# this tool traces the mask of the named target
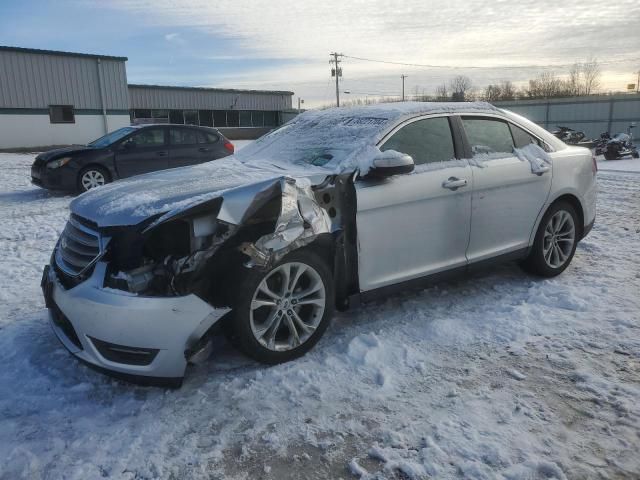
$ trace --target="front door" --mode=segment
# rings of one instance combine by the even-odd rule
[[[166,138],[166,127],[145,127],[134,133],[126,139],[117,147],[115,155],[116,168],[120,177],[123,178],[154,171],[168,168],[169,164],[169,153]]]
[[[449,118],[442,116],[413,120],[392,132],[381,146],[381,150],[394,150],[411,155],[416,163],[415,173],[395,176],[384,180],[361,179],[356,183],[360,290],[366,291],[457,267],[464,267],[467,262],[465,254],[469,239],[472,183],[471,168],[465,160],[459,160],[462,152],[456,153]]]
[[[463,116],[462,122],[473,156],[473,179],[472,216],[470,240],[467,256],[470,262],[477,261],[527,248],[537,217],[545,203],[551,188],[551,169],[545,172],[533,173],[531,164],[525,159],[520,159],[514,152],[514,148],[522,147],[527,143],[537,143],[536,139],[520,128],[501,119],[490,117]]]

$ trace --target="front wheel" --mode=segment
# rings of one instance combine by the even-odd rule
[[[529,255],[521,264],[525,270],[534,274],[546,277],[552,277],[560,274],[568,267],[574,255],[578,240],[578,217],[572,205],[566,202],[562,201],[551,206],[544,216],[538,228],[532,249]]]
[[[85,192],[91,189],[102,186],[110,182],[110,176],[106,169],[96,166],[88,167],[82,170],[78,178],[78,190],[81,192]]]
[[[289,254],[267,272],[252,270],[244,273],[244,279],[239,283],[234,310],[235,314],[230,329],[235,338],[235,342],[245,354],[263,363],[272,364],[285,362],[301,356],[314,346],[327,328],[334,311],[334,288],[331,272],[321,257],[309,250],[301,250]]]

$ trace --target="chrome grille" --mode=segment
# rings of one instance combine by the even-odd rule
[[[81,274],[96,262],[102,253],[101,242],[99,234],[70,217],[60,238],[56,251],[55,260],[58,267],[65,273],[72,276],[76,276]]]

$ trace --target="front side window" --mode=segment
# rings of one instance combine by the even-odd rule
[[[534,137],[522,129],[510,123],[511,132],[513,137],[514,143],[516,148],[522,148],[530,144],[539,145],[540,142]]]
[[[509,125],[503,121],[483,118],[463,117],[462,122],[474,156],[487,155],[501,157],[513,154],[514,144]]]
[[[74,107],[70,105],[52,105],[49,107],[50,123],[75,123],[75,118]]]
[[[415,121],[403,127],[392,135],[381,148],[382,151],[393,150],[410,155],[416,165],[428,163],[447,161],[455,158],[454,144],[447,116]]]
[[[198,143],[197,134],[196,130],[185,128],[171,128],[170,131],[170,141],[172,145],[193,145]]]
[[[131,137],[124,141],[124,144],[129,144],[134,145],[137,147],[153,147],[165,145],[165,137],[164,128],[145,128],[140,131],[132,135]]]

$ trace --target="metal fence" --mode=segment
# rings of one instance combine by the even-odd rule
[[[636,137],[640,136],[640,106],[640,95],[634,94],[623,95],[595,96],[549,99],[506,101],[493,102],[495,106],[513,111],[539,124],[548,130],[552,130],[558,126],[564,126],[585,132],[587,137],[597,138],[599,134],[606,131],[612,133],[627,132],[631,124],[635,123],[639,125],[634,133]]]

